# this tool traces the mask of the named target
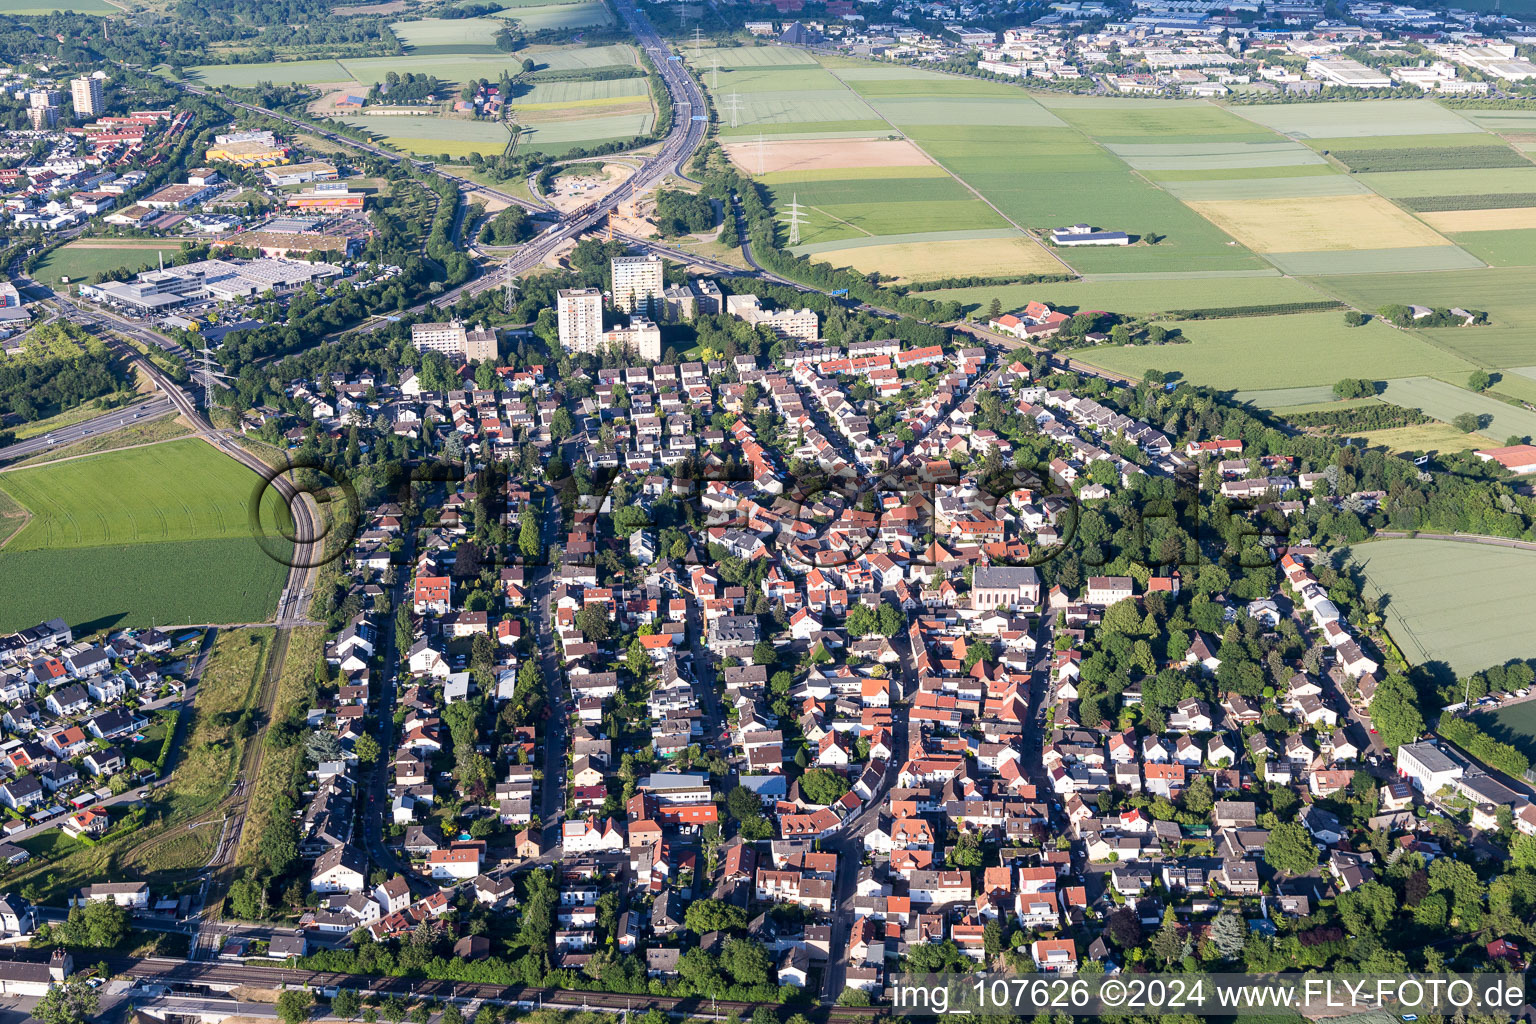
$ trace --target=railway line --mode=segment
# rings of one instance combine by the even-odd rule
[[[330,995],[342,988],[356,990],[359,994],[535,1007],[641,1012],[652,1009],[683,1016],[734,1016],[746,1020],[759,1005],[778,1005],[713,999],[707,996],[674,997],[511,986],[404,977],[359,975],[288,968],[161,958],[107,957],[107,964],[117,974],[175,987],[229,989],[239,986],[266,988],[305,988]],[[795,1009],[821,1024],[861,1024],[885,1015],[885,1007],[828,1007],[804,1006]]]

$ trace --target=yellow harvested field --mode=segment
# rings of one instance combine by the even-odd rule
[[[917,147],[907,140],[871,139],[824,139],[820,140],[800,140],[764,141],[761,145],[761,170],[765,173],[843,168],[926,166],[932,161]],[[745,173],[756,173],[759,168],[759,142],[730,143],[724,147],[731,160]]]
[[[814,262],[828,262],[834,267],[850,267],[861,273],[878,272],[905,282],[941,279],[959,274],[985,276],[1064,273],[1064,267],[1041,245],[1027,238],[985,239],[898,243],[857,247],[819,252],[809,258]]]
[[[1429,212],[1420,214],[1421,219],[1439,231],[1450,232],[1487,231],[1536,228],[1536,207]]]
[[[1278,253],[1400,248],[1449,245],[1446,239],[1387,200],[1375,195],[1347,195],[1286,199],[1191,201],[1187,205],[1254,251]]]

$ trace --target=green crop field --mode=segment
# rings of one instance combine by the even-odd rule
[[[1331,312],[1178,323],[1189,343],[1156,346],[1100,347],[1073,352],[1075,358],[1137,377],[1151,367],[1178,374],[1195,383],[1224,389],[1247,390],[1288,386],[1329,384],[1343,377],[1376,377],[1412,366],[1416,373],[1468,374],[1472,365],[1376,320],[1360,328],[1345,328],[1340,313]]]
[[[6,544],[6,552],[198,539],[244,538],[249,536],[249,504],[259,480],[249,469],[200,441],[189,439],[0,474],[0,488],[31,512],[33,518]],[[270,517],[282,507],[277,492],[268,489],[263,515]]]
[[[134,240],[123,240],[119,246],[102,240],[85,244],[78,242],[68,244],[49,253],[32,276],[39,282],[56,285],[66,276],[72,282],[89,279],[99,273],[127,268],[134,271],[156,265],[162,254],[168,261],[180,252],[180,244],[168,243],[157,244],[150,242],[148,246]]]
[[[1325,139],[1334,140],[1357,137],[1408,135],[1480,133],[1481,129],[1452,111],[1429,100],[1373,100],[1321,103],[1306,103],[1233,107],[1234,113],[1282,134],[1301,139]]]
[[[721,68],[760,67],[818,66],[816,58],[807,51],[796,47],[782,46],[762,46],[758,47],[730,47],[702,50],[698,66],[708,67],[717,62]]]
[[[512,100],[513,108],[520,110],[535,108],[555,108],[603,100],[648,99],[649,91],[646,79],[637,77],[624,79],[536,83],[531,90]]]
[[[586,0],[576,3],[557,3],[523,7],[497,12],[494,18],[515,20],[525,31],[534,32],[572,29],[613,23],[613,15],[603,0]]]
[[[1417,408],[1435,419],[1451,422],[1460,414],[1469,412],[1478,415],[1483,423],[1478,430],[1488,436],[1501,439],[1512,436],[1536,437],[1536,412],[1502,402],[1494,398],[1472,392],[1441,380],[1423,376],[1388,380],[1381,396],[1384,400],[1403,407]],[[1458,374],[1449,376],[1453,379],[1466,379]]]
[[[504,72],[519,74],[523,59],[532,58],[541,70],[587,69],[635,63],[634,50],[625,43],[593,47],[568,46],[558,47],[529,47],[516,53],[493,56],[476,54],[464,55],[441,54],[362,58],[350,58],[337,62],[346,72],[338,79],[311,78],[307,81],[337,81],[356,80],[363,83],[381,82],[388,72],[430,74],[448,82],[460,82],[485,78],[494,82]],[[267,78],[276,81],[294,81],[290,78],[273,78],[269,72]]]
[[[1192,202],[1208,201],[1263,199],[1287,199],[1362,194],[1369,191],[1348,176],[1333,172],[1333,168],[1323,167],[1325,173],[1294,176],[1269,176],[1212,180],[1166,181],[1158,180],[1158,184],[1178,198]],[[1297,167],[1296,171],[1311,171],[1311,167]],[[1276,170],[1292,170],[1292,168],[1276,168]]]
[[[1349,550],[1349,558],[1363,567],[1368,590],[1387,596],[1386,617],[1392,638],[1412,663],[1443,662],[1461,676],[1508,660],[1536,657],[1536,552],[1451,541],[1397,539],[1358,545]]]
[[[0,15],[26,16],[31,15],[46,15],[56,11],[90,15],[121,15],[124,9],[101,0],[0,0]]]
[[[1370,136],[1335,138],[1308,138],[1304,144],[1318,152],[1349,151],[1371,151],[1428,148],[1457,148],[1470,146],[1499,145],[1499,140],[1491,136],[1479,138],[1463,131],[1449,134],[1426,134]],[[1473,112],[1461,112],[1467,116]]]
[[[507,128],[502,123],[482,120],[460,120],[434,116],[349,116],[341,119],[348,124],[360,128],[398,148],[425,155],[433,155],[445,152],[455,156],[466,156],[473,151],[485,155],[497,155],[505,150],[511,137]]]
[[[1269,260],[1286,273],[1303,276],[1398,273],[1411,273],[1423,271],[1453,271],[1477,267],[1482,264],[1476,257],[1453,245],[1429,245],[1379,249],[1302,251],[1268,254]]]
[[[0,579],[28,582],[25,587],[10,587],[0,607],[0,629],[14,629],[48,615],[62,615],[73,624],[93,624],[93,628],[146,623],[259,621],[269,616],[287,571],[253,540],[248,511],[259,480],[252,472],[197,439],[109,453],[0,474],[0,488],[12,502],[26,509],[31,518],[0,550]],[[270,536],[287,517],[276,491],[267,490],[263,502],[263,521]]]
[[[626,140],[649,133],[653,122],[653,115],[649,112],[584,118],[572,118],[556,122],[527,125],[518,146],[558,155],[576,147],[586,147],[616,140]]]
[[[1375,310],[1392,303],[1488,310],[1491,324],[1482,327],[1428,329],[1421,333],[1466,355],[1467,359],[1492,367],[1529,366],[1531,353],[1536,351],[1536,290],[1530,287],[1530,271],[1517,268],[1494,268],[1476,271],[1394,275],[1366,275],[1326,278],[1316,282],[1321,288],[1363,309]]]
[[[1332,150],[1330,155],[1357,173],[1499,168],[1508,167],[1532,167],[1530,160],[1505,145],[1470,145],[1463,147],[1436,146],[1389,149]]]
[[[497,53],[496,36],[506,26],[501,22],[491,18],[464,18],[460,19],[431,19],[391,23],[390,28],[403,44],[417,54],[454,52],[467,53]]]
[[[1256,269],[1265,266],[1257,257],[1163,190],[1135,175],[1122,161],[1072,129],[1038,128],[1026,133],[1000,133],[987,127],[907,124],[897,124],[932,157],[984,195],[1019,226],[1041,230],[1078,222],[1139,235],[1153,232],[1165,237],[1155,246],[1061,250],[1060,255],[1082,273]]]
[[[1177,144],[1159,143],[1106,143],[1106,148],[1113,152],[1135,169],[1149,171],[1180,170],[1211,170],[1240,171],[1250,169],[1280,167],[1297,167],[1325,164],[1324,158],[1295,142],[1251,142]]]
[[[1149,102],[1126,102],[1108,98],[1110,102],[1084,105],[1073,104],[1053,108],[1060,117],[1098,140],[1106,142],[1142,142],[1153,140],[1166,144],[1176,144],[1184,140],[1192,142],[1211,142],[1220,139],[1252,141],[1262,143],[1275,142],[1274,136],[1224,109],[1203,101],[1182,101],[1172,104]]]
[[[1505,168],[1364,173],[1354,176],[1362,183],[1381,194],[1392,198],[1401,197],[1536,192],[1536,166],[1525,166]]]
[[[1453,234],[1449,236],[1462,248],[1495,267],[1527,267],[1536,266],[1536,227],[1524,229],[1465,232]]]
[[[851,91],[835,90],[793,90],[778,92],[762,91],[738,94],[738,114],[733,127],[729,107],[729,92],[718,93],[716,106],[721,119],[720,134],[725,137],[754,136],[759,133],[776,134],[779,130],[800,131],[807,124],[837,124],[852,128],[888,128],[876,112]]]
[[[262,82],[289,83],[302,85],[351,81],[355,76],[335,60],[306,60],[252,64],[220,64],[199,66],[188,69],[188,78],[203,85],[251,88]]]

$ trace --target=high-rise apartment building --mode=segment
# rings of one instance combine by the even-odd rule
[[[615,257],[611,262],[613,303],[615,308],[626,313],[640,312],[650,316],[662,316],[665,287],[662,259],[654,253],[642,256]]]
[[[496,331],[482,326],[468,329],[460,320],[447,323],[428,323],[412,325],[412,344],[419,351],[434,351],[469,362],[475,362],[495,359],[497,355]]]
[[[80,118],[100,116],[104,111],[105,105],[102,79],[90,76],[82,76],[71,81],[71,94],[76,117]]]
[[[571,352],[592,354],[597,352],[602,342],[602,315],[603,299],[601,290],[593,288],[561,289],[557,296],[558,337],[562,348]]]

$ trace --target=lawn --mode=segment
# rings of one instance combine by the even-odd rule
[[[157,243],[147,240],[93,240],[87,242],[76,241],[55,249],[46,256],[33,275],[34,279],[42,283],[59,284],[67,277],[70,282],[87,281],[100,273],[127,268],[134,271],[154,267],[162,256],[169,261],[181,252],[180,244],[172,242]]]
[[[245,867],[257,861],[259,845],[278,794],[291,792],[304,755],[303,743],[296,742],[286,747],[268,746],[263,755],[248,808],[248,819],[237,855],[237,863]],[[313,684],[315,668],[324,652],[325,630],[321,627],[304,627],[292,631],[269,717],[271,722],[279,723],[301,718],[308,705]]]
[[[1476,413],[1484,424],[1479,429],[1482,434],[1501,439],[1513,436],[1536,437],[1536,413],[1431,377],[1412,376],[1388,380],[1381,396],[1384,400],[1403,407],[1417,408],[1435,419],[1449,423],[1462,413]],[[1454,379],[1464,379],[1457,375],[1449,375]]]
[[[1190,342],[1157,346],[1100,347],[1075,351],[1073,357],[1136,377],[1154,367],[1212,387],[1237,390],[1329,384],[1343,377],[1381,377],[1385,372],[1443,373],[1453,375],[1470,373],[1471,365],[1408,334],[1376,322],[1357,328],[1346,328],[1338,312],[1181,322],[1176,325]]]
[[[1364,569],[1368,590],[1387,596],[1386,618],[1391,636],[1413,664],[1439,660],[1461,676],[1512,659],[1536,658],[1536,552],[1449,541],[1396,539],[1358,545],[1349,550],[1350,558]]]
[[[1282,134],[1301,139],[1338,139],[1380,136],[1438,134],[1468,134],[1481,132],[1480,128],[1447,108],[1427,100],[1381,100],[1265,105],[1232,108],[1234,113]]]
[[[1500,741],[1512,745],[1530,757],[1536,757],[1536,701],[1523,701],[1472,715],[1470,719],[1482,730]]]

